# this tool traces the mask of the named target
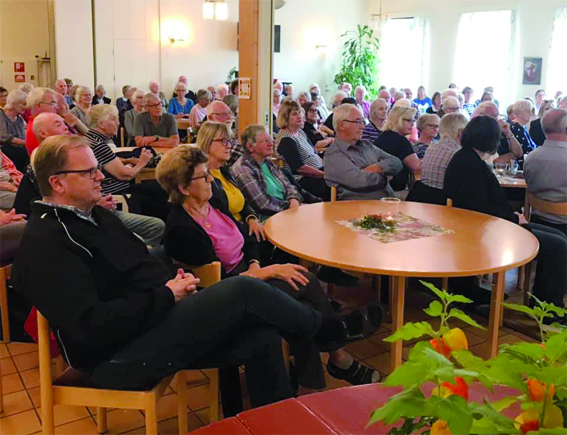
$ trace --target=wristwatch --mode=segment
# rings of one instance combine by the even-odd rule
[[[155,142],[158,142],[160,138],[160,136],[156,135],[155,138]]]

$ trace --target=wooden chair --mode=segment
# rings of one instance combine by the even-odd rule
[[[338,200],[337,195],[338,194],[337,187],[335,186],[331,186],[331,202],[336,202]]]
[[[530,220],[532,208],[541,212],[563,216],[567,216],[567,202],[553,202],[546,200],[537,197],[527,190],[526,191],[524,210],[524,215],[528,221]],[[518,274],[518,283],[522,282],[521,288],[524,294],[524,303],[526,306],[529,302],[529,294],[531,287],[532,272],[534,268],[534,260],[519,269]]]
[[[10,277],[11,274],[12,264],[9,264],[4,266],[0,267],[0,308],[2,324],[2,330],[3,336],[2,343],[8,343],[11,341],[10,336],[9,319],[8,308],[7,285],[7,281]]]
[[[65,371],[59,378],[52,380],[52,369],[49,342],[50,331],[48,322],[38,311],[39,345],[42,427],[44,434],[54,434],[54,405],[59,404],[75,406],[86,406],[97,407],[97,428],[100,434],[107,430],[106,408],[136,409],[143,410],[146,417],[146,434],[151,435],[158,435],[157,401],[163,394],[173,379],[174,375],[165,378],[151,390],[139,391],[131,391],[100,389],[87,386],[84,374],[71,368]],[[179,430],[180,435],[187,432],[187,408],[188,404],[186,371],[179,371],[177,375],[178,414]],[[219,388],[218,373],[217,369],[205,370],[210,380],[210,390],[209,401],[211,422],[219,421]],[[196,277],[200,278],[203,286],[211,285],[220,280],[220,262],[192,269]]]
[[[120,141],[121,147],[124,147],[128,145],[128,144],[125,143],[125,129],[126,128],[122,127],[120,129]]]

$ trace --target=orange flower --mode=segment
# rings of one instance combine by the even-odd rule
[[[523,434],[526,434],[531,431],[538,431],[540,427],[539,425],[540,411],[532,408],[521,413],[515,420]],[[563,426],[563,415],[560,408],[555,405],[551,405],[546,409],[546,413],[544,418],[543,427],[548,429],[552,429]]]
[[[536,379],[528,379],[527,381],[528,393],[530,397],[533,401],[541,402],[544,401],[545,395],[547,388],[547,384]],[[548,395],[549,400],[551,400],[555,393],[555,385],[551,384]]]
[[[442,387],[447,389],[453,394],[463,397],[464,399],[468,401],[469,393],[469,389],[468,385],[465,380],[461,377],[457,376],[455,379],[455,384],[447,382],[442,382]],[[445,397],[447,396],[442,396]]]
[[[430,431],[430,435],[453,435],[453,434],[448,427],[448,425],[446,421],[442,420],[438,420],[432,424]]]
[[[451,349],[446,345],[443,339],[433,339],[429,342],[435,350],[443,355],[447,358],[449,358],[451,353]]]
[[[468,349],[468,342],[466,336],[463,331],[459,328],[454,328],[449,331],[443,335],[443,340],[448,348],[452,351],[464,350]]]

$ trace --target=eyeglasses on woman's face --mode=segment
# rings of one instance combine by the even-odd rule
[[[213,177],[212,176],[209,171],[208,169],[205,174],[201,175],[199,175],[190,179],[192,181],[202,179],[206,182],[207,182],[211,181]]]
[[[231,143],[229,139],[225,138],[214,138],[216,139],[212,139],[211,142],[216,142],[221,144],[226,147],[230,147],[231,145]]]

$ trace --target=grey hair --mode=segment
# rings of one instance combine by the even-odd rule
[[[466,116],[461,113],[451,113],[446,115],[440,120],[439,131],[442,139],[452,139],[454,140],[459,139],[468,122]]]
[[[359,90],[366,94],[367,92],[366,88],[362,85],[360,85],[355,88],[355,92],[359,91]]]
[[[445,110],[446,107],[451,105],[451,103],[457,107],[458,108],[462,107],[461,106],[459,99],[457,97],[449,96],[442,100],[442,108]]]
[[[75,97],[78,101],[82,95],[83,94],[89,92],[91,92],[91,90],[89,87],[85,86],[79,86],[76,91]]]
[[[343,91],[339,91],[341,90],[337,91],[336,91],[333,96],[332,99],[333,106],[335,106],[339,105],[342,101],[344,99],[348,97],[348,95]]]
[[[304,97],[307,101],[311,101],[311,97],[310,93],[303,91],[299,93],[297,99],[299,99],[299,97]]]
[[[182,82],[178,82],[175,87],[175,92],[176,92],[182,87],[186,90],[187,90],[187,86],[186,84]]]
[[[6,108],[8,108],[13,109],[15,104],[22,103],[26,103],[27,96],[25,92],[21,90],[13,90],[8,94],[7,99]]]
[[[543,130],[546,135],[553,134],[563,134],[567,132],[567,110],[563,109],[550,109],[543,115],[542,120],[542,126]]]
[[[92,107],[88,112],[86,116],[87,123],[89,128],[95,128],[99,126],[99,122],[107,120],[112,117],[118,117],[118,110],[115,106],[107,104],[100,104]]]
[[[534,107],[533,103],[530,100],[524,99],[520,100],[519,100],[514,103],[514,113],[517,114],[523,112],[529,113],[531,114]]]
[[[363,116],[362,112],[357,105],[350,104],[342,104],[334,110],[333,115],[333,127],[336,132],[339,126],[340,122],[345,121],[349,117],[352,110],[354,109],[359,112],[361,116]]]
[[[206,89],[202,89],[197,92],[197,101],[200,101],[201,99],[205,99],[209,101],[209,103],[212,99],[212,95],[211,92]]]
[[[39,104],[44,98],[46,94],[50,94],[55,95],[55,91],[48,88],[38,87],[33,90],[27,95],[27,107],[31,109]]]
[[[479,104],[473,113],[472,117],[483,116],[491,116],[492,118],[492,115],[488,115],[488,112],[492,111],[493,109],[496,113],[496,117],[497,117],[499,113],[499,109],[497,105],[495,103],[486,101],[488,102],[483,102]]]

